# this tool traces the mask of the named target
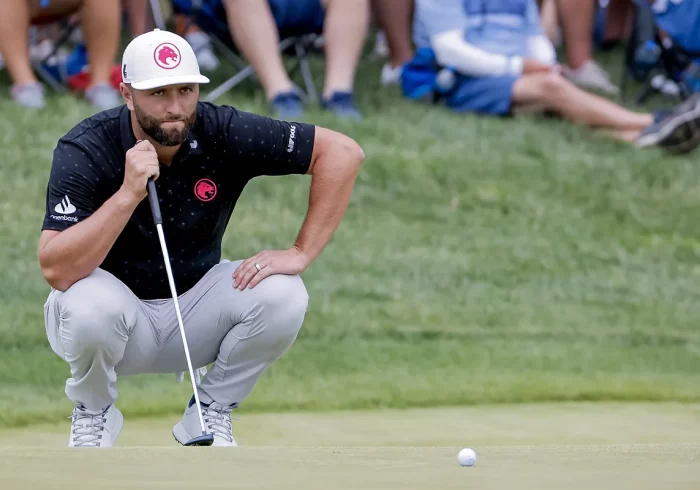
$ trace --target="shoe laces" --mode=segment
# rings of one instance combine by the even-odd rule
[[[95,412],[89,411],[81,406],[77,406],[74,410],[71,416],[72,422],[71,429],[72,439],[75,447],[100,447],[103,432],[105,428],[107,409]]]
[[[203,406],[203,413],[202,413],[205,424],[215,436],[220,437],[229,442],[233,442],[231,415],[232,407],[228,407],[213,405],[207,406]]]

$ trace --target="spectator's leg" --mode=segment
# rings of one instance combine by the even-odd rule
[[[554,45],[558,45],[561,42],[560,35],[559,21],[558,17],[556,0],[540,0],[539,4],[540,8],[540,17],[543,28],[547,37]]]
[[[596,0],[557,0],[557,5],[564,38],[568,65],[571,69],[576,70],[582,67],[592,56],[592,37]]]
[[[124,5],[128,14],[129,26],[132,37],[135,37],[146,32],[148,30],[152,29],[153,25],[151,17],[150,6],[149,0],[124,0]]]
[[[293,85],[284,67],[281,55],[279,51],[279,34],[270,9],[267,0],[224,0],[226,8],[228,23],[235,43],[255,71],[262,84],[268,100],[272,100],[277,94],[292,91]]]
[[[326,59],[324,98],[328,98],[335,92],[352,92],[356,69],[365,40],[369,22],[369,0],[324,0],[323,2],[326,13],[324,28]]]
[[[627,38],[630,31],[630,23],[633,11],[633,5],[631,0],[611,0],[607,10],[607,18],[605,26],[604,42],[608,45],[616,43],[624,42]]]
[[[512,99],[515,106],[522,104],[528,106],[535,104],[539,104],[571,121],[597,128],[602,128],[620,131],[625,131],[627,136],[633,131],[639,132],[654,122],[651,114],[638,113],[630,111],[605,98],[583,91],[559,75],[553,74],[531,74],[522,76],[513,87]]]
[[[91,86],[109,84],[119,45],[119,38],[121,27],[120,0],[82,0],[82,5],[80,9],[81,25],[90,62],[91,76]]]
[[[28,36],[30,21],[30,6],[26,0],[5,0],[0,17],[0,50],[5,60],[11,79],[15,85],[20,85],[36,83],[37,81],[31,67],[28,48]]]
[[[565,76],[577,85],[583,88],[605,92],[611,94],[615,94],[620,91],[611,81],[609,75],[596,63],[592,60],[593,28],[595,13],[596,0],[557,0],[567,57],[568,66],[563,69]]]
[[[415,0],[373,0],[373,9],[379,25],[385,34],[389,48],[389,63],[393,68],[401,66],[410,60],[413,56],[412,33],[412,23],[415,4]]]

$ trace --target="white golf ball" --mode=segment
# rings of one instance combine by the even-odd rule
[[[470,448],[465,448],[460,450],[458,454],[458,460],[461,466],[472,466],[476,463],[477,456],[474,450]]]

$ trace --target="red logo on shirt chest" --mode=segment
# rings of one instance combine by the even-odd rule
[[[216,197],[217,193],[217,186],[212,180],[208,179],[201,179],[195,184],[194,191],[195,195],[200,201],[207,202],[212,200]]]

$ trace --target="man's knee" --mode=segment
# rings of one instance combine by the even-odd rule
[[[519,79],[513,89],[513,99],[515,103],[527,105],[540,105],[546,108],[555,108],[561,100],[568,96],[567,84],[571,83],[559,75],[554,73],[539,73],[525,75]]]
[[[545,96],[551,100],[559,99],[565,95],[568,87],[567,84],[571,83],[560,75],[555,73],[540,74],[539,86]]]
[[[283,311],[292,316],[303,316],[307,310],[309,298],[307,291],[300,276],[296,275],[282,275],[280,274],[271,276],[262,281],[255,287],[262,287],[261,305],[268,310]]]
[[[257,305],[255,313],[261,316],[261,325],[269,337],[275,337],[281,340],[296,337],[302,325],[308,307],[309,297],[302,280],[299,275],[273,275],[260,282],[254,289],[259,289],[256,301]]]
[[[134,313],[118,287],[110,281],[105,281],[104,272],[93,274],[77,282],[64,292],[54,292],[60,316],[62,343],[70,345],[73,349],[86,350],[92,350],[108,346],[114,343],[128,338],[129,326],[133,321]]]

